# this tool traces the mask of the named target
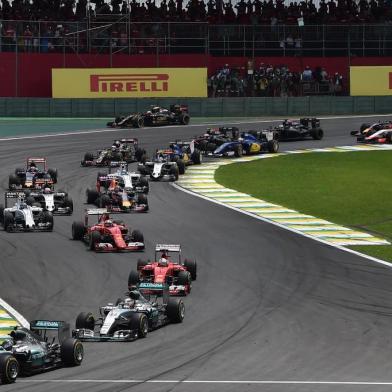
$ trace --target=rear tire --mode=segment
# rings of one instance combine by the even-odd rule
[[[237,157],[242,157],[243,153],[243,149],[241,144],[236,144],[234,147],[234,156]]]
[[[138,194],[137,199],[137,204],[140,205],[144,205],[148,206],[148,200],[146,195],[142,193],[140,194]]]
[[[185,163],[182,159],[178,159],[177,161],[178,171],[180,175],[186,174],[185,173]]]
[[[202,156],[201,157],[201,152],[197,149],[195,149],[191,155],[191,161],[195,164],[201,164]]]
[[[84,162],[89,161],[93,161],[94,159],[94,155],[91,153],[85,153],[84,158]]]
[[[98,199],[99,195],[98,191],[91,189],[87,189],[86,192],[87,200],[87,204],[95,204],[96,200]]]
[[[48,173],[53,181],[54,185],[55,184],[57,183],[58,173],[57,169],[53,169],[49,168],[48,171]]]
[[[73,338],[68,338],[61,343],[61,347],[60,349],[62,362],[67,366],[78,366],[82,363],[84,355],[84,351],[82,343],[78,340]]]
[[[4,229],[6,232],[9,228],[9,227],[13,225],[15,221],[13,216],[11,212],[5,211],[3,215],[3,221]]]
[[[9,177],[9,188],[10,190],[13,189],[13,186],[17,186],[20,185],[21,181],[20,183],[20,178],[17,176],[13,174],[12,173]]]
[[[98,203],[97,203],[100,208],[105,208],[109,205],[111,204],[111,200],[109,196],[105,194],[103,194],[97,199]]]
[[[168,318],[171,323],[180,323],[183,321],[185,314],[185,306],[181,298],[175,298],[171,297],[168,301],[166,309],[166,311]]]
[[[311,131],[311,135],[314,140],[321,140],[323,137],[323,130],[320,128],[316,128]]]
[[[272,140],[268,141],[268,149],[269,153],[277,153],[279,148],[279,144],[277,140]]]
[[[178,180],[179,176],[179,170],[178,166],[174,166],[170,168],[169,174],[173,176],[174,176],[174,180]]]
[[[10,353],[5,353],[7,354],[1,354],[0,357],[0,379],[3,384],[10,384],[15,382],[17,377],[19,373],[19,364],[15,357]]]
[[[184,125],[188,125],[190,121],[190,116],[187,114],[182,114],[180,117],[180,123]]]

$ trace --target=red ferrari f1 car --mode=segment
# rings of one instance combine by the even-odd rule
[[[192,286],[192,280],[196,280],[197,276],[197,266],[196,261],[187,259],[182,262],[181,255],[181,249],[180,245],[157,244],[155,251],[155,261],[138,260],[137,267],[137,271],[131,270],[128,279],[128,286],[131,288],[141,283],[163,283],[169,285],[169,291],[170,295],[186,295],[190,293]],[[177,255],[176,260],[171,257],[173,253]]]
[[[112,220],[106,209],[90,209],[86,211],[84,222],[73,222],[72,227],[72,238],[75,240],[82,240],[88,245],[90,250],[101,252],[130,251],[142,251],[145,247],[143,234],[137,230],[130,231],[122,221]],[[93,225],[88,225],[88,218],[90,215],[94,215],[98,216],[98,222]]]

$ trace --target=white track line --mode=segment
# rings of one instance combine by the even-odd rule
[[[8,137],[0,138],[0,141],[12,141],[43,138],[72,136],[79,135],[99,133],[115,132],[127,130],[138,130],[135,128],[103,128],[105,129],[78,130],[69,132],[53,133],[37,135],[23,136]],[[263,120],[252,120],[252,117],[248,120],[235,121],[231,122],[229,117],[227,121],[220,121],[208,123],[192,124],[185,126],[188,127],[213,126],[220,125],[224,123],[236,124],[253,123],[269,123],[282,121],[289,116],[284,118]],[[349,119],[352,118],[367,118],[384,117],[388,117],[392,116],[392,114],[383,114],[377,115],[365,115],[359,116],[353,115],[343,116],[323,117],[319,117],[319,119],[324,120]],[[170,126],[159,127],[161,128],[178,128],[178,125],[172,125]],[[146,127],[142,129],[149,130],[154,129],[157,127]]]
[[[106,379],[71,379],[67,380],[57,379],[49,380],[51,379],[45,379],[37,380],[39,379],[20,380],[18,379],[17,383],[99,383],[122,384],[139,384],[143,383],[154,384],[236,384],[259,385],[318,385],[361,386],[374,386],[379,385],[392,386],[392,382],[362,381],[330,381],[286,380],[161,380],[157,379],[143,380],[134,379],[124,380],[112,379],[114,380]]]

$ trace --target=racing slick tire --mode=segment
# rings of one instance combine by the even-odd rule
[[[132,240],[135,242],[140,242],[144,243],[144,237],[142,233],[138,230],[133,230],[131,234]]]
[[[201,164],[202,158],[201,152],[197,149],[196,149],[192,152],[191,157],[191,161],[195,164]]]
[[[79,222],[75,221],[72,225],[72,239],[75,240],[82,240],[85,234],[86,230],[85,226],[83,222]]]
[[[52,179],[55,184],[57,183],[58,176],[58,172],[57,169],[53,169],[49,168],[48,171],[48,173]]]
[[[92,153],[85,153],[84,157],[83,162],[89,161],[93,161],[94,159],[94,154]]]
[[[183,264],[184,266],[190,274],[193,281],[194,279],[194,282],[197,278],[197,264],[195,260],[185,259]]]
[[[16,358],[10,353],[0,354],[0,379],[3,384],[10,384],[15,382],[19,373],[19,364]]]
[[[311,135],[314,140],[320,140],[322,139],[324,134],[322,129],[320,128],[316,128],[311,131]]]
[[[110,205],[111,201],[110,197],[108,195],[104,194],[103,194],[96,200],[98,205],[100,208],[104,208]]]
[[[279,144],[277,140],[269,140],[268,143],[268,152],[271,153],[277,153],[279,149]]]
[[[371,125],[367,123],[363,123],[360,127],[360,133],[362,134],[364,130],[371,127]]]
[[[207,143],[206,150],[206,152],[214,152],[216,150],[217,146],[215,143]]]
[[[135,157],[136,161],[140,162],[141,160],[142,156],[146,154],[146,151],[145,150],[138,147],[135,150]]]
[[[181,114],[179,119],[180,123],[180,124],[187,125],[188,125],[190,121],[190,116],[188,114],[182,113],[184,114]]]
[[[138,313],[134,312],[136,313],[131,314],[130,322],[129,326],[131,330],[137,330],[138,336],[138,338],[144,338],[147,336],[149,327],[148,325],[148,321],[147,316],[143,313]]]
[[[7,231],[9,227],[10,226],[14,224],[15,220],[14,221],[14,217],[11,212],[5,211],[3,215],[3,220],[4,230]]]
[[[148,194],[149,192],[149,183],[146,177],[140,177],[139,182],[138,180],[137,186],[138,186],[145,189],[143,193]]]
[[[99,196],[99,192],[93,189],[87,189],[86,192],[87,200],[87,204],[94,204],[98,198]]]
[[[192,280],[191,275],[188,271],[179,271],[177,278],[177,283],[178,285],[187,286],[188,288],[188,292],[192,291],[191,290],[191,284]]]
[[[52,213],[44,210],[39,215],[39,219],[41,222],[42,223],[49,223],[49,225],[46,230],[49,231],[53,231],[54,223],[54,221]]]
[[[62,342],[60,347],[61,359],[64,365],[69,366],[78,366],[82,363],[84,355],[84,351],[83,346],[80,340],[72,338],[68,338]]]
[[[184,303],[181,298],[170,297],[167,304],[166,309],[166,313],[168,318],[171,323],[180,323],[183,321],[185,314],[185,307]]]
[[[70,214],[72,214],[73,210],[73,202],[72,198],[68,197],[67,196],[64,200],[64,206],[65,208],[69,207]]]
[[[30,206],[34,206],[32,205],[36,202],[35,201],[34,197],[30,196],[28,196],[25,200],[26,204]]]
[[[101,240],[101,236],[99,232],[97,231],[91,231],[89,239],[89,249],[91,250],[95,250],[96,248],[96,244],[100,242]]]
[[[20,185],[20,181],[19,177],[13,174],[12,173],[9,177],[9,189],[12,189],[14,184],[16,186]]]
[[[234,147],[234,156],[237,157],[242,157],[243,153],[243,148],[241,144],[236,144]]]
[[[21,168],[16,168],[14,172],[16,176],[17,175],[20,173],[25,173],[25,169]]]
[[[148,265],[148,261],[146,260],[138,259],[137,262],[137,270],[141,270],[144,266]]]
[[[170,175],[174,176],[174,180],[178,180],[179,176],[179,170],[178,166],[174,166],[170,168],[169,173]]]
[[[76,329],[85,329],[94,330],[95,324],[95,319],[92,313],[90,312],[81,312],[77,317],[76,319],[75,326]]]
[[[109,127],[114,128],[118,125],[113,121],[109,121],[111,122],[107,122],[106,126]]]
[[[140,193],[139,195],[138,193],[137,200],[137,204],[140,205],[144,205],[146,206],[146,210],[148,210],[148,201],[147,197],[144,193]]]
[[[177,162],[178,170],[180,175],[186,174],[185,173],[185,163],[182,159],[178,159]]]
[[[128,285],[129,289],[130,287],[138,285],[140,281],[140,276],[138,272],[134,270],[131,270],[128,277]]]
[[[4,205],[0,204],[0,222],[3,223],[4,221]]]
[[[143,128],[144,126],[144,118],[140,116],[137,116],[135,120],[133,122],[133,126],[136,128]]]

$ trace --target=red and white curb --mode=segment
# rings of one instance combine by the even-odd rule
[[[269,154],[231,159],[219,160],[212,162],[204,163],[200,166],[194,166],[187,168],[186,174],[177,181],[176,186],[206,199],[258,218],[278,225],[304,235],[315,238],[331,244],[343,246],[358,245],[390,245],[388,241],[365,232],[357,231],[314,216],[303,214],[287,207],[261,200],[249,195],[225,187],[215,182],[214,176],[216,171],[220,166],[235,163],[239,163],[291,154],[330,152],[369,151],[392,150],[392,145],[354,145],[329,148],[294,150],[276,154]]]

